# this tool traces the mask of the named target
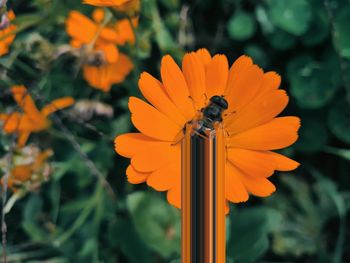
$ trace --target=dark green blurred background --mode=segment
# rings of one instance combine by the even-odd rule
[[[121,48],[134,62],[135,68],[126,81],[113,87],[110,93],[105,94],[88,86],[80,72],[75,76],[76,60],[69,56],[54,57],[55,52],[69,41],[64,24],[69,10],[78,10],[89,15],[94,8],[81,4],[80,0],[10,0],[8,5],[15,10],[20,29],[9,55],[0,58],[1,70],[1,112],[13,104],[8,92],[10,85],[23,83],[48,100],[69,95],[75,98],[103,102],[113,107],[114,118],[93,117],[81,123],[59,114],[70,135],[81,147],[79,152],[62,128],[54,124],[49,131],[31,136],[31,142],[43,148],[52,147],[55,153],[52,162],[55,169],[49,181],[41,186],[41,190],[29,194],[17,202],[5,219],[8,225],[7,242],[8,262],[126,262],[178,262],[180,247],[180,213],[166,202],[165,194],[156,192],[144,185],[132,185],[126,182],[125,169],[129,161],[115,154],[112,141],[115,135],[133,130],[127,106],[128,95],[138,95],[137,82],[140,71],[147,71],[159,77],[160,58],[170,52],[179,62],[185,51],[205,47],[212,53],[225,53],[231,63],[242,54],[250,55],[265,71],[276,70],[282,77],[282,86],[290,95],[290,103],[283,115],[296,115],[301,117],[302,123],[299,142],[282,152],[301,163],[300,168],[289,174],[277,174],[271,178],[278,190],[273,196],[264,199],[252,198],[246,203],[232,206],[227,227],[228,242],[227,247],[228,263],[271,262],[350,262],[350,222],[347,216],[350,197],[350,0],[219,0],[213,1],[141,0],[141,12],[136,45]],[[92,174],[87,158],[93,162],[110,183],[116,195],[116,199],[111,198]],[[1,155],[5,154],[10,143],[9,137],[1,134]],[[38,97],[37,104],[43,104]]]

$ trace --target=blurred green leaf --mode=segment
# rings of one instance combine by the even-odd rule
[[[328,124],[329,128],[337,138],[347,143],[350,143],[350,106],[348,102],[342,99],[341,100],[334,104],[331,108],[328,115]]]
[[[170,10],[176,9],[179,6],[180,2],[179,0],[162,0],[160,1],[162,4],[163,5]]]
[[[266,36],[271,46],[278,50],[286,50],[291,48],[294,47],[294,46],[296,42],[296,37],[289,33],[278,28],[276,28],[272,33]]]
[[[129,131],[131,126],[130,119],[130,114],[126,113],[128,114],[121,115],[120,117],[115,120],[113,120],[112,124],[113,136],[116,136],[125,133]]]
[[[122,217],[118,217],[116,221],[110,226],[110,230],[108,232],[108,237],[112,245],[119,247],[126,256],[131,263],[148,262],[152,262],[152,258],[151,253],[147,246],[140,238],[140,237],[136,231],[134,225],[132,221]]]
[[[43,202],[39,195],[31,195],[28,200],[25,207],[24,211],[23,216],[22,226],[26,233],[26,234],[30,236],[32,240],[39,242],[43,242],[47,240],[48,236],[45,230],[42,229],[39,220],[42,213],[43,206]]]
[[[260,46],[252,44],[253,45],[247,45],[245,49],[244,48],[244,53],[250,56],[251,56],[255,63],[262,67],[266,67],[268,65],[269,61],[269,60],[266,54],[262,48]]]
[[[228,31],[229,35],[232,39],[239,40],[244,40],[248,39],[254,35],[256,28],[256,24],[254,18],[251,14],[242,11],[238,11],[231,17],[228,23]]]
[[[326,55],[322,61],[315,60],[309,55],[305,55],[299,56],[291,60],[288,64],[287,72],[291,87],[291,93],[296,99],[299,106],[303,108],[312,109],[316,109],[324,106],[329,103],[340,86],[341,83],[340,70],[337,57],[332,53]]]
[[[335,31],[334,34],[334,43],[337,48],[342,56],[346,58],[350,58],[350,36],[349,32],[350,12],[350,6],[348,5],[347,5],[339,11],[340,12],[335,15],[334,22]]]
[[[302,41],[304,45],[308,46],[312,46],[320,43],[326,39],[329,34],[329,22],[327,14],[323,7],[318,10],[316,10],[311,22],[310,26],[306,33],[302,36]]]
[[[227,245],[227,255],[232,258],[235,263],[248,263],[255,262],[267,252],[269,245],[268,235],[275,226],[280,223],[280,214],[275,210],[261,207],[249,208],[231,211],[230,215],[231,221],[231,238]]]
[[[301,35],[307,31],[312,15],[311,8],[309,4],[306,0],[292,0],[294,1],[286,0],[266,0],[269,8],[269,16],[274,24],[284,30],[292,34],[297,35]]]
[[[260,25],[264,34],[268,34],[272,33],[275,29],[275,27],[269,19],[267,11],[265,7],[261,5],[257,5],[257,6],[255,10],[255,14],[256,18]]]
[[[325,147],[324,150],[325,152],[340,156],[341,157],[349,161],[350,161],[350,149],[342,149],[331,147]]]
[[[314,116],[309,117],[302,117],[302,124],[299,133],[299,139],[293,147],[300,151],[308,153],[314,153],[318,151],[322,150],[327,143],[329,138],[326,124],[321,120]]]
[[[128,196],[127,205],[130,212],[137,231],[144,242],[151,248],[159,253],[166,258],[174,254],[180,254],[180,212],[160,198],[159,195],[148,192],[136,192]]]

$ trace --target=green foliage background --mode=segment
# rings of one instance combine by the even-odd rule
[[[77,62],[70,56],[53,57],[57,48],[67,43],[69,39],[65,32],[64,21],[71,9],[90,14],[93,8],[82,4],[79,0],[14,0],[7,3],[17,13],[18,34],[9,54],[0,58],[1,112],[14,106],[8,91],[12,84],[24,84],[39,96],[35,99],[39,105],[45,103],[41,98],[50,99],[69,95],[77,99],[97,100],[111,105],[115,113],[112,119],[100,117],[85,122],[73,122],[62,113],[58,114],[67,130],[55,124],[48,131],[32,135],[31,142],[43,148],[51,146],[56,154],[52,159],[55,170],[50,180],[42,186],[40,191],[34,192],[17,201],[7,217],[7,257],[10,262],[178,262],[180,247],[180,213],[167,204],[164,193],[156,193],[144,185],[132,185],[126,182],[125,171],[128,161],[114,153],[112,140],[116,135],[132,130],[127,105],[128,95],[138,95],[137,82],[140,71],[147,71],[158,77],[160,58],[168,52],[179,60],[186,51],[206,46],[212,53],[226,53],[231,63],[242,53],[250,55],[266,71],[275,70],[283,77],[282,87],[290,93],[291,101],[284,114],[301,116],[302,126],[298,143],[283,152],[302,163],[299,169],[289,174],[276,174],[272,179],[278,190],[273,196],[263,199],[251,198],[248,203],[232,206],[227,225],[227,261],[238,263],[261,262],[350,262],[349,221],[347,214],[350,198],[350,26],[350,0],[206,0],[198,1],[162,0],[142,0],[140,20],[135,47],[127,46],[122,49],[134,60],[135,68],[124,83],[113,86],[110,93],[105,94],[88,86],[80,73],[75,77],[74,70]],[[103,186],[103,181],[94,176],[88,160],[92,161],[112,187],[116,198],[111,197]],[[10,138],[2,133],[0,147],[3,156],[9,150]],[[78,151],[72,140],[80,146]]]

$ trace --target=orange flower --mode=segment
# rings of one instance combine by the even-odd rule
[[[4,133],[18,133],[18,146],[23,147],[32,132],[38,132],[46,129],[51,125],[50,121],[47,117],[52,113],[56,111],[67,107],[73,104],[74,102],[73,98],[67,97],[57,99],[46,105],[39,111],[34,103],[34,102],[24,86],[12,86],[11,91],[15,100],[19,106],[23,111],[23,113],[19,112],[14,112],[10,114],[0,114],[0,120],[4,121],[3,127]]]
[[[16,25],[10,24],[8,27],[0,31],[0,40],[0,56],[7,54],[9,50],[9,46],[11,45],[14,40],[16,36],[14,32],[12,31],[15,31],[17,27]],[[7,14],[9,20],[11,21],[15,19],[15,15],[13,11],[11,9]],[[6,36],[3,40],[2,38],[5,36]],[[13,32],[12,34],[10,33]]]
[[[121,6],[129,2],[134,1],[132,0],[83,0],[84,5],[85,4],[88,4],[96,6],[107,7],[112,7]]]
[[[119,83],[123,82],[127,75],[133,69],[133,65],[130,59],[124,54],[120,54],[118,61],[115,63],[108,63],[98,67],[97,66],[85,65],[83,67],[84,78],[92,87],[96,87],[100,89],[105,92],[108,92],[113,84]]]
[[[88,57],[83,65],[84,77],[91,86],[106,92],[110,90],[112,84],[116,84],[122,82],[132,69],[133,65],[131,61],[126,55],[120,54],[117,45],[123,45],[127,42],[134,43],[135,39],[132,27],[127,19],[121,20],[112,25],[104,25],[105,14],[103,9],[97,9],[92,13],[93,20],[76,11],[71,11],[66,21],[66,28],[68,35],[72,36],[71,46],[75,48],[84,48]],[[99,59],[94,64],[95,59],[89,59],[90,57]],[[137,24],[137,20],[133,20],[134,26]],[[102,62],[100,59],[102,55]]]
[[[112,7],[118,11],[126,13],[133,16],[139,12],[140,8],[140,0],[83,0],[84,5],[85,4],[89,4],[94,6],[103,7]]]
[[[149,104],[135,97],[131,97],[129,101],[132,122],[141,133],[131,133],[118,136],[115,140],[115,149],[121,155],[131,159],[131,163],[126,172],[129,182],[136,184],[144,182],[158,191],[167,191],[168,202],[179,208],[181,204],[181,148],[178,137],[186,123],[195,118],[213,95],[223,95],[228,102],[229,107],[224,116],[223,123],[227,152],[225,182],[225,192],[227,200],[235,203],[247,201],[250,194],[262,197],[268,196],[275,191],[275,186],[267,179],[276,171],[289,171],[298,167],[298,163],[282,155],[271,151],[284,148],[294,143],[298,137],[297,132],[300,126],[299,118],[290,116],[286,117],[276,117],[286,106],[288,102],[288,96],[284,90],[278,89],[280,84],[280,76],[274,72],[265,73],[246,56],[239,57],[233,64],[230,69],[226,56],[217,54],[213,58],[206,49],[201,49],[196,52],[192,52],[185,55],[182,62],[182,71],[169,54],[163,58],[161,64],[161,82],[146,72],[141,74],[138,86]]]
[[[24,186],[26,182],[30,181],[32,185],[30,186],[35,186],[45,180],[47,176],[46,176],[49,170],[46,161],[53,153],[51,149],[46,150],[41,152],[38,148],[31,146],[26,146],[18,152],[19,156],[14,158],[15,162],[14,167],[11,169],[8,180],[8,185],[13,191],[17,191],[18,187]],[[3,167],[6,162],[6,158],[2,158],[4,159],[0,159],[0,163],[1,163]],[[3,183],[3,178],[0,182]]]

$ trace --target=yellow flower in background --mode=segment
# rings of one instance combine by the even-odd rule
[[[9,26],[2,30],[0,30],[0,56],[2,56],[8,53],[9,51],[9,47],[15,39],[16,35],[14,31],[16,30],[17,26],[12,24],[9,25]],[[13,11],[11,9],[7,14],[8,19],[11,21],[15,19],[15,15]],[[6,37],[3,39],[1,38]]]
[[[23,147],[27,141],[29,137],[32,132],[39,132],[48,128],[51,124],[50,119],[49,121],[48,116],[58,110],[63,109],[70,106],[74,103],[74,99],[71,97],[65,97],[57,99],[46,105],[39,111],[36,106],[30,95],[27,93],[27,89],[23,86],[13,86],[11,89],[12,94],[14,99],[23,112],[15,112],[8,114],[4,113],[0,113],[0,121],[3,121],[3,131],[9,134],[14,133],[18,133],[18,146]]]
[[[119,52],[118,45],[124,45],[129,42],[132,45],[135,41],[135,35],[128,19],[124,19],[120,20],[115,23],[105,23],[105,13],[103,9],[95,9],[92,15],[93,20],[76,11],[71,11],[66,21],[66,30],[69,36],[72,38],[70,43],[72,47],[79,48],[85,52],[87,57],[83,62],[83,72],[85,80],[93,87],[103,91],[108,92],[113,84],[117,84],[123,81],[133,68],[133,64],[129,57]],[[137,19],[132,19],[133,26],[137,26]]]
[[[297,132],[300,126],[300,118],[292,116],[282,117],[276,117],[287,105],[289,100],[285,91],[279,88],[281,80],[279,75],[274,72],[264,73],[262,69],[253,63],[252,59],[246,56],[239,57],[230,68],[226,56],[219,54],[212,57],[206,49],[201,49],[196,52],[187,53],[183,59],[181,69],[170,55],[163,56],[160,69],[161,75],[161,81],[146,72],[142,73],[139,80],[139,88],[147,102],[135,97],[130,97],[129,104],[132,122],[139,132],[120,135],[115,140],[115,149],[120,155],[132,159],[126,173],[129,183],[137,184],[145,182],[156,190],[161,191],[167,191],[168,202],[179,208],[181,204],[181,144],[179,138],[186,123],[194,119],[208,103],[209,99],[213,96],[224,96],[228,103],[228,108],[223,117],[226,150],[225,185],[226,200],[234,203],[247,201],[250,195],[265,197],[271,195],[276,189],[268,178],[276,171],[291,171],[299,166],[297,162],[273,151],[287,147],[294,143],[298,137]]]

